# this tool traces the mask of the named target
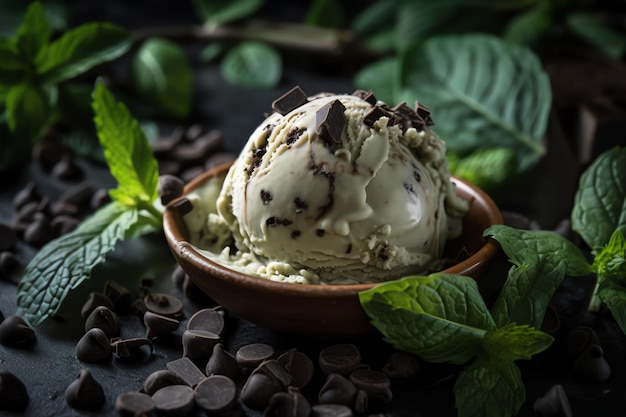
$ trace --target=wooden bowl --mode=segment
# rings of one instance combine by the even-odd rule
[[[305,285],[272,281],[232,270],[212,261],[201,255],[189,241],[189,232],[180,211],[173,202],[165,209],[163,226],[167,242],[177,261],[193,282],[217,303],[236,315],[256,324],[276,331],[318,338],[334,339],[366,336],[375,332],[360,304],[358,292],[372,288],[375,284],[335,285]],[[480,189],[462,180],[453,178],[457,186],[457,194],[469,201],[469,210],[464,219],[462,236],[446,244],[446,255],[454,260],[459,253],[469,254],[464,259],[448,267],[440,272],[469,276],[480,281],[492,259],[499,251],[499,244],[490,238],[483,238],[483,230],[494,224],[502,224],[503,220],[500,211],[488,195]],[[230,165],[224,165],[206,172],[192,180],[185,188],[185,195],[201,186],[212,177],[225,174]]]

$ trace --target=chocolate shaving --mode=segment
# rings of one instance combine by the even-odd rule
[[[263,205],[269,205],[271,201],[273,198],[273,196],[271,192],[265,190],[261,190],[260,195]]]
[[[283,219],[272,216],[273,217],[269,217],[266,221],[266,225],[269,227],[275,227],[280,225],[284,226],[288,226],[292,224],[292,222],[291,221],[287,219]]]
[[[435,124],[431,117],[431,113],[430,109],[426,106],[416,101],[415,104],[415,112],[423,119],[427,126],[431,126]]]
[[[317,111],[316,116],[317,133],[322,140],[330,147],[331,151],[335,150],[341,142],[341,137],[347,123],[344,115],[345,107],[339,100],[334,100],[334,101],[325,105]]]
[[[297,127],[295,127],[287,136],[286,144],[289,145],[293,144],[304,132],[306,130],[301,130]]]
[[[278,113],[284,115],[308,102],[307,96],[299,86],[296,86],[281,96],[272,103],[272,109]]]
[[[377,98],[374,95],[372,91],[367,91],[362,89],[358,89],[352,93],[352,95],[362,99],[367,102],[374,106],[377,102]]]
[[[365,125],[369,127],[372,127],[376,121],[380,119],[380,117],[387,116],[388,116],[388,113],[384,111],[381,107],[377,106],[375,106],[365,115],[364,120]]]

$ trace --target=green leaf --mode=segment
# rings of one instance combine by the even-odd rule
[[[113,96],[101,81],[98,81],[94,89],[92,106],[94,110],[96,128],[100,142],[104,149],[105,158],[108,164],[111,173],[118,183],[118,187],[110,192],[111,196],[117,201],[127,206],[141,206],[147,208],[157,199],[158,173],[158,164],[152,153],[150,145],[139,126],[138,122],[132,116],[124,104],[116,102]]]
[[[591,267],[580,250],[570,241],[551,231],[534,231],[518,230],[507,226],[497,225],[484,230],[484,236],[493,236],[499,243],[513,265],[509,271],[507,279],[492,309],[493,318],[499,327],[512,323],[540,328],[550,300],[566,274],[574,276],[586,275],[591,272]]]
[[[500,361],[513,361],[523,359],[530,360],[532,356],[546,350],[554,341],[553,337],[535,328],[525,325],[520,326],[513,324],[509,324],[505,326],[488,332],[485,336],[484,343],[485,349],[491,360]]]
[[[626,36],[613,29],[603,22],[601,18],[590,13],[583,13],[574,13],[567,16],[566,22],[569,28],[576,34],[602,51],[608,56],[616,60],[621,59],[626,51]]]
[[[20,55],[14,43],[7,40],[0,40],[0,84],[17,84],[25,78],[27,69],[27,64]]]
[[[271,88],[276,86],[280,80],[282,75],[282,62],[280,54],[268,44],[252,41],[242,43],[228,51],[224,57],[221,66],[221,74],[227,81],[233,84],[248,87],[252,87]]]
[[[586,243],[591,247],[594,254],[598,253],[606,244],[615,230],[619,230],[626,235],[626,148],[616,147],[599,155],[583,173],[580,178],[571,217],[572,229],[579,233]]]
[[[137,93],[148,102],[156,105],[170,115],[180,118],[188,116],[192,105],[193,91],[193,73],[186,54],[178,45],[168,40],[157,38],[153,38],[144,43],[133,58],[132,65],[132,83]]]
[[[37,55],[48,43],[52,32],[52,28],[48,22],[41,3],[37,2],[33,2],[28,7],[24,16],[23,21],[17,32],[17,46],[20,51],[28,61],[33,61]]]
[[[263,5],[263,0],[193,0],[192,3],[196,11],[203,20],[205,25],[210,28],[214,28],[252,15]]]
[[[17,289],[17,302],[27,319],[34,325],[40,324],[47,318],[55,314],[70,291],[89,278],[93,268],[104,261],[106,254],[112,250],[118,241],[124,239],[128,230],[137,222],[138,212],[115,203],[110,203],[97,211],[94,215],[84,220],[77,229],[54,240],[43,247],[27,265],[24,276]]]
[[[601,301],[605,303],[624,334],[626,334],[626,288],[618,280],[607,279],[600,282],[597,293]]]
[[[601,280],[606,279],[616,280],[618,282],[626,282],[626,239],[620,230],[616,230],[612,235],[608,243],[594,259],[593,264],[594,269]]]
[[[545,6],[547,2],[542,2],[514,16],[508,24],[503,35],[504,40],[528,46],[533,46],[550,26],[550,13],[549,8]]]
[[[399,87],[397,84],[398,61],[396,57],[392,57],[378,61],[363,68],[355,75],[353,81],[356,87],[361,89],[375,91],[377,98],[387,103],[393,103]]]
[[[49,104],[49,100],[41,90],[29,84],[20,84],[10,89],[6,97],[6,110],[8,126],[14,137],[18,138],[26,143],[33,143],[37,140],[48,123],[51,113]]]
[[[468,155],[459,159],[451,170],[454,175],[466,180],[475,185],[484,189],[492,189],[497,186],[502,185],[511,180],[514,173],[518,171],[517,167],[518,163],[516,154],[512,149],[501,147],[495,147],[491,148],[479,148]]]
[[[335,28],[342,28],[344,21],[344,11],[340,3],[333,0],[314,0],[309,7],[305,20],[306,24],[320,27]]]
[[[115,59],[127,51],[130,46],[130,41],[127,31],[117,26],[107,23],[87,23],[66,32],[59,38],[42,50],[37,57],[36,62],[39,75],[43,82],[56,83],[79,75],[99,64]]]
[[[387,0],[383,1],[376,1],[369,4],[361,11],[358,13],[351,23],[351,29],[361,38],[365,38],[382,30],[386,31],[390,26],[389,21],[394,23],[397,16],[397,12],[399,5],[397,0]]]
[[[425,0],[416,0],[418,1],[404,2],[399,5],[396,12],[397,16],[395,28],[395,49],[400,51],[405,49],[417,40],[423,40],[441,25],[454,15],[458,6],[458,2],[441,0],[437,1]]]
[[[477,34],[471,35],[434,37],[409,49],[401,56],[400,75],[402,94],[397,101],[405,100],[410,103],[416,99],[428,105],[432,111],[435,121],[446,121],[433,127],[452,151],[464,154],[483,147],[508,147],[518,155],[521,172],[530,167],[546,152],[543,141],[551,105],[551,92],[549,79],[536,55],[530,50],[521,46],[506,43],[494,36]]]
[[[359,293],[360,302],[374,325],[384,336],[385,340],[398,349],[414,353],[429,362],[449,362],[458,364],[465,363],[479,352],[485,332],[495,327],[493,320],[478,290],[476,282],[470,278],[461,276],[441,274],[435,274],[428,276],[409,277],[379,285],[372,289]]]
[[[203,62],[210,62],[212,61],[224,52],[226,48],[224,44],[218,42],[214,42],[203,48],[199,55],[199,59]]]
[[[508,417],[516,415],[525,401],[525,389],[519,369],[513,361],[506,361],[495,365],[480,362],[460,372],[454,387],[455,403],[458,413],[458,417]]]

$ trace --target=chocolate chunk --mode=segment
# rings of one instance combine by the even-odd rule
[[[199,330],[209,332],[218,335],[222,334],[225,326],[223,309],[220,306],[215,308],[208,308],[199,310],[191,316],[187,323],[187,330]]]
[[[279,114],[284,115],[308,102],[307,96],[299,86],[292,87],[292,89],[285,93],[277,99],[273,101],[272,105],[272,109]]]
[[[24,346],[33,343],[36,339],[36,335],[33,329],[26,323],[22,317],[14,315],[12,315],[5,318],[0,324],[0,343],[6,346]]]
[[[193,360],[210,356],[215,345],[221,342],[221,338],[217,335],[210,332],[198,330],[185,330],[182,336],[183,352],[183,357],[187,357]]]
[[[321,350],[319,356],[319,364],[320,368],[324,374],[338,373],[346,376],[359,367],[361,363],[361,356],[360,352],[356,346],[352,344],[334,344]]]
[[[353,417],[353,413],[350,407],[345,405],[335,404],[317,404],[312,406],[310,417]]]
[[[238,388],[233,380],[223,375],[212,375],[205,379],[196,386],[194,393],[196,404],[210,415],[219,415],[233,408],[236,403]]]
[[[260,194],[261,200],[263,205],[269,205],[273,198],[273,196],[271,192],[265,190],[261,190]]]
[[[295,388],[291,388],[286,392],[280,392],[276,393],[271,397],[267,406],[264,412],[264,416],[269,416],[281,417],[285,416],[292,417],[309,417],[311,413],[311,406],[305,396]]]
[[[167,416],[184,416],[191,412],[195,405],[194,391],[190,386],[184,385],[170,385],[159,390],[152,395],[152,399],[159,414]]]
[[[431,117],[431,113],[430,109],[426,106],[422,104],[421,104],[416,101],[414,109],[417,114],[423,119],[427,126],[431,126],[435,124]]]
[[[268,376],[276,381],[283,389],[293,384],[293,379],[291,375],[284,366],[276,360],[270,359],[264,361],[258,366],[254,369],[253,373],[261,373]]]
[[[392,400],[391,382],[389,377],[382,372],[370,369],[361,368],[354,371],[350,374],[350,380],[357,388],[366,392],[370,401],[376,400],[380,400],[387,404]]]
[[[28,403],[28,393],[25,384],[17,377],[13,374],[5,370],[0,370],[0,410],[5,410],[18,411],[24,409]]]
[[[101,328],[109,339],[120,335],[120,323],[117,314],[109,308],[105,306],[98,306],[91,312],[85,321],[85,332],[93,328]]]
[[[245,345],[239,348],[235,356],[238,363],[244,368],[252,369],[256,367],[264,361],[273,357],[275,353],[274,348],[268,344],[260,343],[250,343],[252,344]]]
[[[143,316],[143,321],[146,327],[146,338],[151,339],[169,334],[170,334],[178,329],[180,322],[176,319],[147,311]]]
[[[312,379],[314,372],[314,366],[312,360],[304,353],[296,349],[291,349],[278,357],[277,361],[282,364],[292,377],[293,380],[291,385],[301,389],[308,385]]]
[[[372,91],[370,90],[368,91],[360,89],[356,89],[352,94],[352,95],[360,98],[366,101],[372,105],[376,105],[377,101],[377,100]]]
[[[219,343],[214,346],[213,351],[207,363],[205,371],[207,376],[214,375],[223,375],[228,377],[234,381],[238,381],[243,375],[242,369],[235,357],[226,351],[221,343]]]
[[[173,175],[160,175],[158,181],[158,189],[157,191],[163,205],[166,205],[183,194],[184,190],[184,185],[183,181],[179,178]]]
[[[326,231],[323,229],[317,229],[315,233],[316,233],[316,236],[321,237],[323,237],[325,235]]]
[[[94,363],[110,359],[112,350],[109,340],[105,333],[99,328],[93,328],[86,332],[77,343],[75,351],[78,359],[83,362]]]
[[[278,392],[282,391],[283,387],[276,381],[267,375],[260,373],[253,373],[246,381],[241,390],[240,397],[241,401],[247,406],[256,410],[264,410],[273,395]]]
[[[130,291],[124,286],[115,281],[109,280],[105,282],[103,291],[104,295],[110,299],[114,306],[114,311],[125,311],[130,308],[131,302]]]
[[[17,284],[20,282],[23,275],[23,266],[15,254],[9,251],[2,251],[0,254],[0,280],[4,280],[12,283]]]
[[[183,357],[181,358],[167,363],[166,367],[178,375],[184,380],[186,384],[192,387],[196,386],[197,384],[205,378],[205,376],[199,368],[187,357]]]
[[[115,403],[115,409],[120,417],[152,416],[156,409],[155,404],[151,396],[144,393],[136,392],[126,392],[117,396]]]
[[[4,223],[0,223],[0,251],[6,251],[14,248],[17,242],[18,238],[17,234],[9,225]]]
[[[572,369],[575,374],[591,382],[601,382],[607,380],[611,374],[611,370],[609,365],[604,356],[603,350],[601,346],[596,344],[592,344],[585,349],[575,361]]]
[[[105,400],[105,396],[103,388],[93,377],[91,373],[86,369],[82,369],[79,373],[78,378],[71,383],[66,389],[64,394],[67,404],[74,408],[84,410],[95,410],[101,407]]]
[[[182,198],[178,200],[177,200],[170,206],[174,209],[182,216],[192,211],[193,207],[193,206],[190,200],[186,198]]]
[[[318,396],[318,402],[321,404],[339,404],[349,406],[353,404],[357,392],[357,388],[349,379],[338,373],[332,373],[327,376],[326,381],[320,390]]]
[[[112,311],[114,307],[110,299],[101,293],[95,292],[91,292],[88,297],[86,301],[83,305],[81,309],[81,316],[86,320],[89,315],[98,307],[102,306],[106,307]]]
[[[297,230],[295,230],[291,232],[291,238],[294,239],[298,238],[301,234],[301,231]]]
[[[562,385],[559,384],[552,386],[544,396],[537,399],[534,403],[533,408],[534,412],[544,417],[572,417],[572,410],[565,391]]]
[[[181,314],[183,306],[181,300],[171,294],[161,293],[150,293],[144,297],[144,302],[148,311],[167,316],[178,316]]]
[[[142,391],[148,395],[152,395],[158,390],[167,386],[174,385],[183,385],[187,383],[177,374],[170,370],[158,370],[149,375],[145,380],[142,386]]]
[[[341,137],[347,124],[346,119],[344,114],[345,110],[345,106],[338,100],[334,100],[334,101],[325,105],[316,112],[316,119],[317,133],[330,149],[333,153],[338,148],[341,143]]]
[[[419,361],[415,356],[409,353],[400,351],[396,351],[391,355],[381,369],[389,378],[411,378],[416,376],[419,372],[421,368]]]
[[[365,115],[363,121],[366,126],[371,127],[372,127],[377,120],[384,116],[388,116],[388,115],[381,107],[377,106],[375,106]]]
[[[151,354],[154,352],[154,346],[151,340],[146,338],[131,338],[127,339],[115,338],[111,340],[111,348],[114,353],[121,358],[128,358],[138,353],[143,346],[148,346]]]

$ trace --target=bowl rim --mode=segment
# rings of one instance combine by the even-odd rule
[[[249,287],[262,292],[273,293],[279,292],[283,294],[295,297],[301,296],[309,298],[313,297],[326,298],[333,295],[339,296],[356,295],[361,292],[372,288],[380,283],[345,284],[329,285],[320,284],[306,285],[269,280],[234,270],[210,260],[200,253],[192,243],[185,238],[186,228],[182,214],[176,206],[176,202],[184,200],[185,196],[200,186],[212,177],[227,172],[233,162],[226,162],[200,174],[185,185],[183,195],[167,204],[163,217],[163,228],[169,245],[178,263],[189,262],[196,268],[212,274],[214,278]],[[491,237],[485,237],[485,243],[481,248],[462,261],[442,270],[437,272],[463,275],[467,275],[479,267],[481,260],[493,258],[500,249],[498,242]],[[451,180],[456,184],[457,189],[461,188],[472,198],[479,200],[488,207],[489,219],[491,224],[503,224],[503,216],[496,204],[486,192],[465,180],[452,176]]]

